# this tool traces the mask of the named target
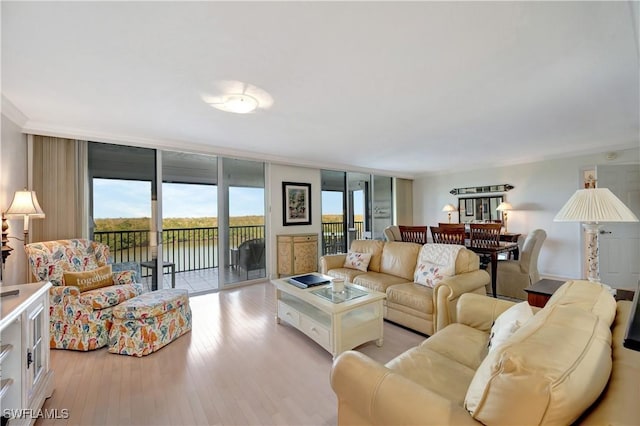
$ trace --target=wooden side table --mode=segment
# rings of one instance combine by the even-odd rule
[[[524,290],[528,295],[528,303],[532,306],[543,308],[553,294],[560,286],[567,281],[563,281],[548,279],[543,279],[524,289]],[[635,291],[622,289],[616,289],[615,300],[633,300],[634,292]]]

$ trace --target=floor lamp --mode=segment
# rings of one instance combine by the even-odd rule
[[[594,282],[600,282],[599,267],[598,237],[601,222],[637,222],[638,218],[628,207],[607,188],[591,188],[589,189],[579,189],[567,202],[554,218],[554,222],[581,222],[586,233],[587,241],[588,280]]]

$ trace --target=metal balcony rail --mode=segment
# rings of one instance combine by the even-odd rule
[[[175,263],[175,272],[184,272],[219,267],[218,249],[219,245],[219,232],[218,227],[198,227],[196,228],[180,228],[164,229],[162,233],[163,260]],[[95,231],[92,240],[109,245],[113,262],[142,262],[151,260],[150,237],[150,230],[124,230],[122,231]],[[346,243],[342,222],[322,222],[322,234],[323,254],[335,254],[345,252]],[[249,225],[247,226],[230,226],[229,231],[229,247],[232,251],[240,246],[242,242],[252,239],[264,238],[265,232],[265,225]],[[363,238],[364,222],[354,222],[355,228],[347,232],[354,232],[354,240]]]
[[[174,263],[176,272],[184,272],[218,267],[218,256],[219,236],[218,227],[199,227],[195,228],[164,229],[162,233],[162,243],[163,249],[162,260]],[[151,260],[150,235],[150,230],[127,230],[125,231],[95,231],[92,240],[108,245],[114,262],[142,262]],[[229,247],[233,249],[239,247],[241,243],[247,240],[259,238],[264,238],[264,225],[250,225],[246,226],[229,226]]]
[[[344,222],[322,222],[322,254],[334,254],[345,253],[348,249],[344,232]],[[353,233],[352,239],[362,239],[364,231],[364,222],[360,221],[361,222],[354,222],[354,228],[347,231],[349,233]]]

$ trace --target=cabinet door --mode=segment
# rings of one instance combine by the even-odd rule
[[[27,379],[26,383],[27,397],[28,401],[31,400],[46,369],[46,350],[45,345],[50,344],[45,338],[44,329],[45,325],[45,305],[43,301],[39,300],[32,305],[27,311],[27,354],[24,355],[27,357]]]
[[[294,265],[294,274],[299,274],[317,271],[317,265],[318,261],[317,256],[317,238],[311,238],[304,241],[294,243],[294,250],[295,254]]]
[[[278,253],[277,258],[277,271],[279,276],[284,275],[289,275],[293,274],[292,266],[293,264],[293,252],[292,239],[289,237],[283,237],[279,236],[277,240],[278,241],[277,246]]]

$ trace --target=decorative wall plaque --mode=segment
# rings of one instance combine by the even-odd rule
[[[503,184],[499,185],[495,185],[483,186],[460,188],[451,189],[450,193],[453,195],[478,194],[483,193],[506,192],[514,188],[514,186],[507,184]]]

